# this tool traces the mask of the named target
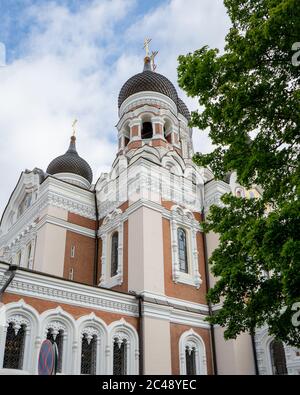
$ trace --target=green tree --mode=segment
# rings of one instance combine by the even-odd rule
[[[211,269],[218,281],[208,294],[208,299],[213,303],[223,302],[223,307],[211,318],[211,322],[226,327],[225,338],[235,338],[240,332],[252,331],[257,327],[267,323],[270,334],[291,345],[300,347],[300,327],[292,325],[293,304],[300,301],[300,210],[299,187],[300,67],[295,60],[300,60],[295,51],[300,41],[300,0],[223,0],[231,21],[223,54],[206,46],[192,53],[179,57],[178,74],[179,84],[190,96],[199,98],[200,110],[192,113],[191,125],[208,131],[215,148],[210,154],[196,154],[193,161],[200,166],[209,166],[217,179],[222,179],[229,171],[236,171],[239,183],[247,188],[254,184],[261,186],[263,193],[261,199],[245,199],[227,195],[222,198],[224,207],[213,206],[205,224],[205,232],[214,231],[220,235],[220,243],[210,259]],[[266,215],[266,207],[270,209]]]

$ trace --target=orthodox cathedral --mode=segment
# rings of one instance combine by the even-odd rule
[[[254,337],[246,333],[234,340],[224,341],[222,327],[209,325],[205,318],[221,307],[207,305],[206,294],[215,281],[208,269],[208,259],[218,244],[218,235],[204,234],[201,225],[212,204],[221,204],[220,197],[229,192],[247,198],[258,198],[260,193],[259,186],[247,191],[237,184],[234,172],[224,181],[215,180],[209,169],[197,167],[192,160],[193,153],[192,130],[189,126],[190,112],[169,79],[155,71],[152,58],[147,51],[142,72],[131,77],[121,88],[118,99],[117,152],[109,173],[101,174],[98,179],[94,176],[88,162],[81,157],[74,133],[66,152],[52,160],[45,171],[38,168],[22,172],[2,215],[0,235],[0,373],[38,374],[38,357],[42,342],[46,339],[56,343],[58,351],[57,374],[121,375],[140,374],[204,375],[223,374],[300,374],[300,352],[271,338],[266,328],[259,328]]]

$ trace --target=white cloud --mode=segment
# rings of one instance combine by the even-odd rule
[[[221,48],[228,21],[221,0],[172,0],[159,6],[149,13],[132,20],[130,27],[124,31],[120,28],[126,18],[132,18],[137,2],[132,0],[119,0],[107,1],[95,0],[90,2],[84,2],[76,11],[72,11],[54,1],[42,6],[33,1],[22,17],[30,26],[29,32],[20,44],[20,58],[8,66],[0,68],[0,177],[1,181],[0,198],[0,212],[3,209],[17,181],[20,172],[26,168],[40,167],[45,170],[49,162],[67,149],[73,119],[78,117],[78,152],[92,165],[95,181],[103,170],[108,170],[115,156],[116,148],[117,95],[122,85],[128,77],[142,70],[142,48],[143,37],[150,36],[153,40],[152,48],[161,50],[158,57],[158,72],[165,74],[176,84],[177,55],[194,50],[205,44]],[[195,141],[196,149],[206,151],[210,149],[209,141],[197,134]],[[182,95],[191,109],[197,108],[197,102]]]

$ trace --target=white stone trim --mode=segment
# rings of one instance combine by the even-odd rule
[[[206,357],[205,344],[201,336],[196,333],[193,329],[191,329],[183,333],[180,338],[179,343],[179,353],[180,375],[186,375],[186,348],[195,348],[196,370],[196,375],[207,375],[207,361]]]
[[[38,352],[35,340],[38,335],[39,325],[39,316],[36,310],[32,307],[28,305],[21,299],[20,301],[11,303],[5,305],[5,314],[6,318],[5,322],[0,323],[0,368],[2,368],[5,349],[6,335],[8,324],[14,321],[17,331],[22,323],[26,324],[25,339],[23,361],[23,365],[22,370],[25,370],[34,374],[37,368],[37,358]]]
[[[202,281],[199,271],[199,262],[196,235],[200,228],[199,224],[195,219],[192,212],[186,209],[183,209],[175,204],[171,209],[171,218],[170,222],[171,230],[171,240],[172,262],[172,267],[173,281],[176,283],[182,283],[195,286],[197,289],[201,287]],[[189,273],[182,273],[179,268],[179,255],[178,248],[177,231],[179,227],[184,228],[187,236],[187,250]]]
[[[116,209],[104,218],[102,226],[100,228],[98,233],[102,240],[102,252],[101,263],[102,271],[99,286],[107,288],[110,288],[117,285],[121,285],[123,282],[123,236],[124,222],[121,209]],[[118,232],[118,267],[116,276],[111,277],[111,264],[110,260],[111,254],[111,238],[114,232]]]
[[[10,229],[14,228],[17,223],[23,220],[23,218],[28,216],[27,214],[31,209],[32,205],[34,205],[36,200],[36,196],[39,190],[39,175],[33,171],[28,173],[26,172],[22,172],[15,189],[12,194],[6,207],[4,211],[3,216],[1,223],[1,230],[0,234],[4,234],[9,233]],[[20,217],[16,219],[18,207],[24,197],[28,192],[33,192],[34,196],[32,198],[31,206],[27,208]],[[10,219],[14,219],[13,224],[10,224]]]
[[[81,345],[82,335],[87,332],[91,335],[97,333],[97,357],[96,374],[112,374],[113,358],[113,340],[116,336],[127,339],[127,365],[128,369],[127,374],[138,374],[139,356],[139,349],[138,334],[134,327],[123,319],[113,322],[109,325],[99,318],[93,313],[81,317],[76,320],[59,306],[55,309],[47,310],[40,314],[31,306],[21,300],[18,302],[9,303],[5,306],[7,319],[0,327],[0,369],[2,369],[6,335],[5,329],[7,325],[6,322],[14,321],[17,326],[24,323],[27,325],[23,365],[22,371],[27,371],[31,374],[38,374],[37,370],[38,356],[41,345],[46,336],[48,328],[52,328],[56,334],[60,329],[64,330],[62,365],[62,374],[80,374],[81,370]]]
[[[44,209],[48,206],[53,206],[63,208],[69,212],[77,214],[83,217],[95,220],[96,219],[94,198],[93,192],[89,191],[67,183],[53,177],[49,177],[40,185],[38,197],[33,203],[11,228],[0,237],[0,247],[6,247],[15,240],[21,237],[26,231],[28,229],[36,224],[43,209]]]
[[[109,333],[109,344],[107,349],[108,363],[108,372],[113,372],[113,344],[115,338],[126,339],[127,355],[127,375],[138,375],[139,357],[139,347],[138,336],[137,332],[133,326],[127,322],[123,318],[119,321],[116,321],[109,325],[108,329]]]
[[[154,293],[147,291],[141,292],[141,294],[145,299],[155,302],[158,301],[165,305],[170,305],[174,307],[176,309],[180,309],[188,311],[193,311],[200,314],[208,314],[209,310],[208,306],[204,304],[197,303],[181,299]]]
[[[91,185],[90,182],[83,177],[79,175],[72,173],[58,173],[53,175],[53,177],[54,177],[78,186],[89,189]]]
[[[138,306],[135,297],[131,295],[120,294],[102,288],[92,287],[61,279],[26,271],[18,270],[14,279],[6,291],[10,293],[53,301],[60,303],[66,303],[72,305],[90,308],[103,311],[131,316],[138,316]],[[0,264],[0,284],[8,265]]]
[[[136,107],[143,105],[153,106],[153,105],[157,106],[161,106],[172,111],[174,115],[177,114],[177,105],[167,96],[158,92],[148,91],[143,91],[134,94],[127,98],[122,104],[119,110],[119,118],[122,118],[123,114],[131,110]]]
[[[102,320],[100,318],[96,317],[94,313],[84,316],[80,317],[77,321],[77,331],[76,338],[80,340],[73,346],[78,347],[77,356],[75,367],[75,374],[81,374],[81,362],[82,340],[83,335],[86,333],[90,336],[95,335],[97,336],[96,351],[96,375],[102,375],[107,373],[105,367],[107,365],[107,361],[105,361],[105,348],[108,340],[108,331],[106,323]]]
[[[166,320],[166,321],[183,325],[189,325],[194,327],[198,327],[206,329],[210,329],[210,325],[205,321],[206,315],[201,314],[183,310],[176,309],[171,306],[166,306],[152,303],[144,302],[143,305],[143,317],[147,317],[154,318],[161,320]]]
[[[74,318],[68,313],[64,311],[60,306],[55,309],[46,311],[42,313],[40,318],[42,323],[41,328],[40,335],[41,341],[45,340],[47,335],[48,329],[53,329],[54,333],[54,338],[56,334],[57,336],[59,330],[63,330],[63,344],[62,367],[62,374],[72,374],[74,370],[74,346],[75,322]]]
[[[88,237],[95,238],[95,230],[75,224],[67,221],[60,218],[57,218],[47,214],[43,217],[41,221],[38,222],[37,226],[37,230],[38,230],[47,223],[62,227],[65,229],[75,233],[83,235]]]
[[[231,193],[231,189],[229,185],[223,181],[217,180],[211,180],[206,184],[204,188],[205,198],[204,206],[206,214],[208,212],[211,205],[217,205],[221,207],[224,206],[223,202],[221,201],[221,197],[226,193]]]

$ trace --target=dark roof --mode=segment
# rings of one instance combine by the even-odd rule
[[[173,84],[165,76],[147,69],[142,72],[135,75],[125,82],[119,93],[118,104],[119,108],[126,99],[132,95],[139,92],[146,91],[152,91],[161,93],[167,96],[174,101],[175,104],[177,104],[177,98],[178,100],[177,92]]]
[[[182,99],[178,98],[177,104],[178,112],[181,114],[189,121],[191,120],[191,116],[189,111],[186,105],[183,101]]]
[[[91,168],[87,162],[82,158],[78,155],[75,144],[76,138],[72,135],[69,148],[65,154],[58,157],[51,161],[47,169],[47,173],[53,175],[60,173],[70,173],[80,175],[91,183],[93,178],[93,174]]]
[[[149,91],[158,92],[163,94],[169,97],[176,105],[179,113],[183,115],[189,122],[191,118],[190,113],[187,107],[183,101],[178,97],[176,89],[170,80],[161,74],[157,73],[152,70],[151,61],[150,57],[146,56],[144,60],[144,68],[143,72],[139,73],[128,79],[122,87],[119,94],[118,101],[118,107],[120,108],[122,104],[127,98],[136,93],[145,91]]]

